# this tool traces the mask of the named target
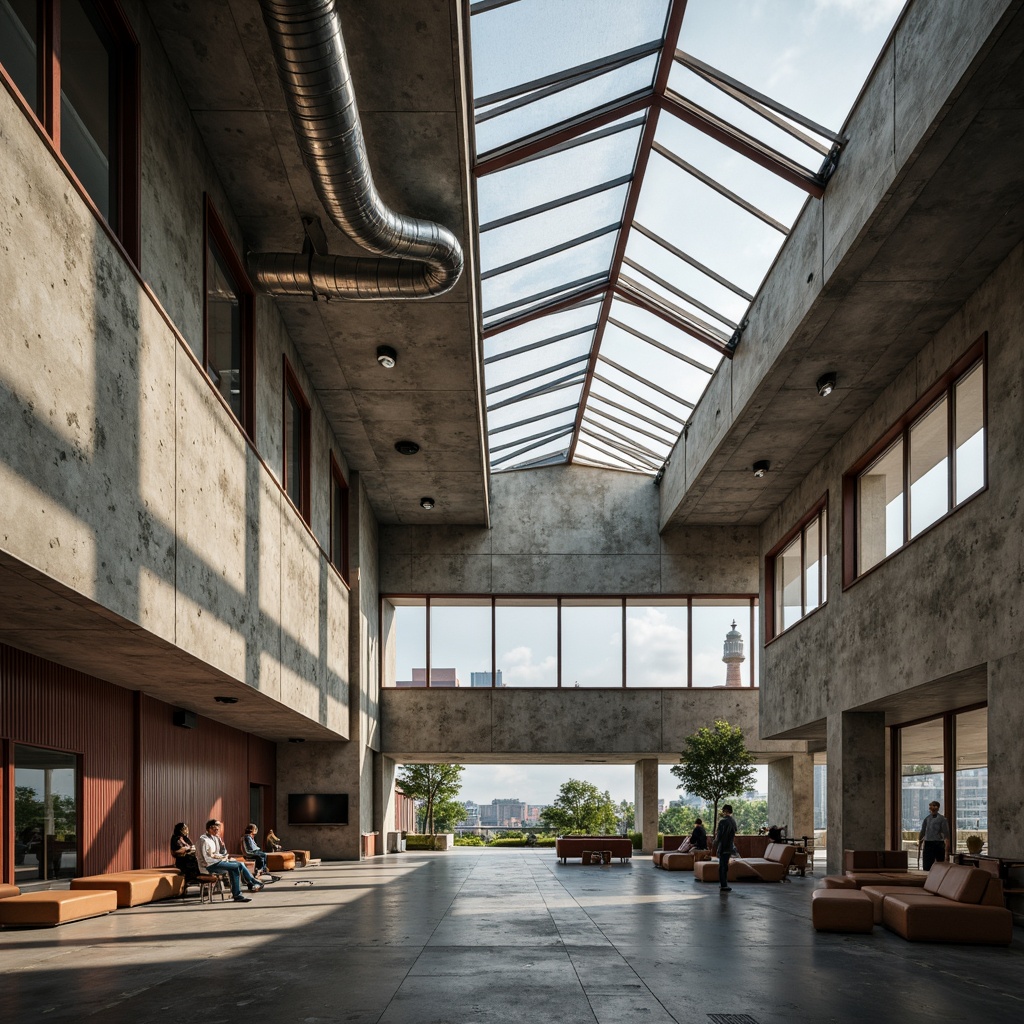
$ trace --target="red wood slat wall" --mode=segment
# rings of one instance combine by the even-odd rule
[[[173,725],[173,707],[144,694],[138,694],[138,727],[135,731],[135,693],[0,644],[0,755],[10,763],[15,742],[73,752],[80,755],[82,872],[88,874],[170,863],[168,841],[175,822],[185,820],[197,836],[211,816],[225,821],[224,839],[233,851],[249,818],[249,782],[265,786],[265,806],[273,808],[277,745],[200,716],[193,730]],[[12,874],[11,809],[14,771],[10,771],[0,787],[0,881]],[[133,846],[138,845],[138,864],[133,864]]]

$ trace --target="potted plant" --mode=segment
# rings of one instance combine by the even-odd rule
[[[978,835],[968,835],[965,840],[967,848],[969,854],[974,855],[980,854],[984,844],[983,838]]]

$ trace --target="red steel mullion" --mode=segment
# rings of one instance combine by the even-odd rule
[[[663,309],[656,304],[648,301],[645,296],[615,283],[613,290],[631,303],[661,319],[728,358],[733,358],[733,350],[721,343],[700,332],[694,327],[674,316],[670,311]]]
[[[816,198],[822,198],[825,186],[816,181],[791,169],[755,147],[685,107],[664,96],[659,96],[656,101],[665,109],[681,120],[792,184],[800,188]]]
[[[483,338],[489,338],[518,327],[533,320],[562,310],[592,298],[609,288],[609,284],[604,282],[582,292],[569,296],[508,321],[500,325],[484,329]]]
[[[686,0],[673,0],[667,23],[665,37],[659,58],[654,87],[654,101],[650,107],[638,149],[637,161],[625,204],[621,226],[613,255],[609,277],[610,286],[602,304],[572,435],[572,440],[567,456],[567,462],[571,464],[575,456],[581,428],[591,389],[611,305],[614,299],[626,246],[638,204],[660,114],[660,103],[664,97],[686,6]]]

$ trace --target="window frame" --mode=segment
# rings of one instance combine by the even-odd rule
[[[233,243],[208,193],[204,193],[203,266],[203,327],[202,368],[218,398],[251,442],[255,445],[255,292]],[[209,294],[208,279],[211,241],[216,248],[231,276],[239,300],[242,362],[240,381],[242,392],[242,416],[240,420],[209,376]]]
[[[311,487],[310,483],[311,469],[311,406],[286,354],[283,359],[282,416],[282,470],[281,481],[284,494],[306,524],[310,526]],[[288,454],[286,442],[289,397],[295,399],[300,414],[299,435],[300,448],[299,459],[300,480],[299,485],[299,504],[296,505],[289,492],[289,475]]]
[[[347,585],[349,584],[349,528],[350,522],[349,499],[350,492],[348,483],[333,452],[329,455],[330,469],[330,539],[328,560]],[[335,520],[335,499],[340,491],[341,517],[340,531],[341,537],[341,552],[335,552],[336,525]]]
[[[987,332],[985,332],[941,376],[843,475],[842,556],[842,586],[844,591],[872,573],[943,522],[988,489],[988,443]],[[861,475],[898,440],[902,440],[902,482],[903,486],[902,543],[887,555],[861,572],[857,572],[859,514],[858,485]],[[910,466],[911,454],[910,433],[914,425],[925,417],[944,396],[947,403],[947,486],[949,505],[945,513],[911,537]],[[982,374],[982,429],[984,433],[983,484],[959,502],[955,503],[955,461],[956,385],[978,365]]]
[[[829,522],[831,518],[829,514],[828,492],[826,491],[811,508],[770,550],[765,557],[764,630],[766,647],[778,637],[789,631],[825,606],[828,600],[827,571]],[[793,623],[781,629],[777,629],[775,598],[776,559],[799,535],[801,539],[801,563],[800,574],[802,615]],[[825,594],[816,607],[806,610],[806,543],[803,533],[810,524],[821,517],[825,513],[824,531],[819,525],[819,595]]]
[[[60,78],[61,0],[39,0],[37,28],[36,79],[38,110],[31,105],[5,68],[0,64],[0,79],[52,151],[62,169],[94,214],[119,243],[137,269],[141,262],[141,226],[140,207],[141,185],[141,91],[140,44],[118,0],[86,0],[113,40],[114,100],[116,104],[116,186],[114,190],[117,229],[100,212],[99,206],[72,168],[61,148],[61,93]]]

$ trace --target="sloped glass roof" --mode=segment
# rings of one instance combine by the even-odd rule
[[[842,0],[534,0],[475,0],[470,7],[481,291],[490,464],[493,471],[572,462],[657,475],[716,368],[741,342],[746,311],[808,197],[821,197],[844,144],[838,131],[901,9],[903,0],[853,4]]]

